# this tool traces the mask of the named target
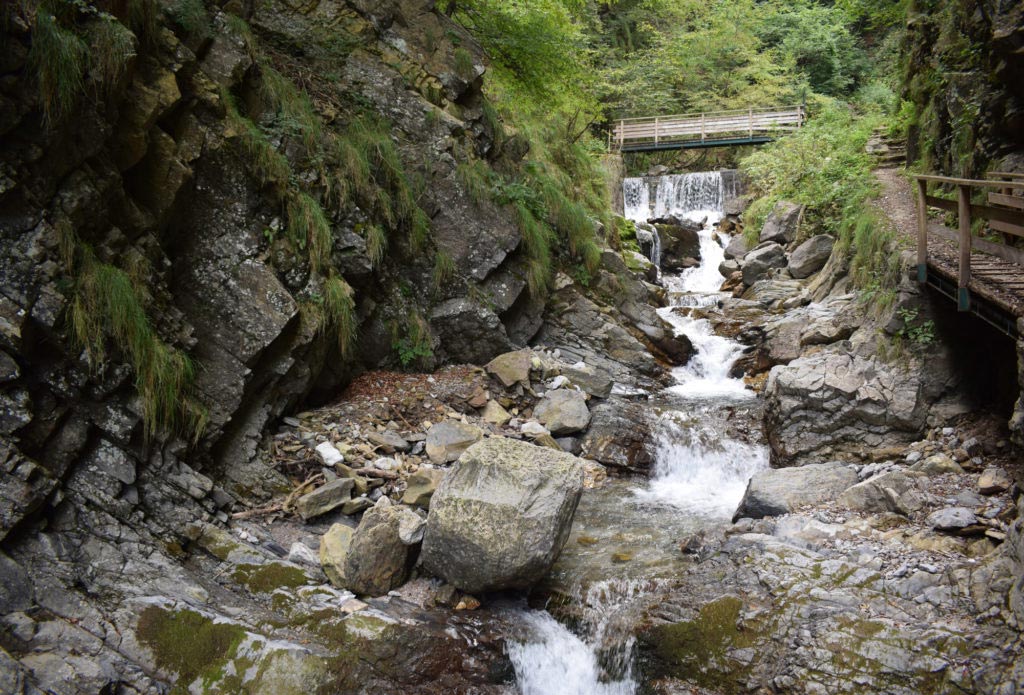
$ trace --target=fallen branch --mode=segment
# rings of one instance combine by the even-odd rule
[[[242,520],[274,513],[284,511],[284,506],[281,504],[275,504],[266,507],[256,508],[240,512],[232,513],[231,518],[235,520]]]
[[[394,472],[370,468],[361,468],[354,471],[356,474],[364,477],[378,478],[386,480],[395,480],[399,478],[398,474]]]

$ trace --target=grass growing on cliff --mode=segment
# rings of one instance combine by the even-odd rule
[[[332,242],[331,227],[319,203],[309,195],[303,192],[293,192],[287,202],[287,233],[292,243],[300,249],[307,251],[311,269],[316,272],[329,261]]]
[[[135,55],[135,38],[131,31],[119,22],[111,18],[98,20],[90,23],[87,35],[90,40],[89,47],[91,62],[102,85],[106,86],[115,85],[125,73],[129,62]]]
[[[177,0],[170,8],[169,13],[176,23],[190,36],[194,38],[205,38],[211,34],[210,18],[202,0]]]
[[[352,288],[340,276],[332,275],[324,281],[323,295],[324,327],[333,333],[337,341],[340,354],[344,357],[348,357],[355,343],[358,322],[356,317],[354,295]]]
[[[205,428],[208,413],[189,393],[195,376],[193,364],[187,355],[165,344],[156,333],[147,314],[144,302],[146,291],[128,273],[97,258],[91,248],[78,242],[69,223],[63,221],[57,225],[61,255],[74,281],[70,294],[68,320],[74,342],[85,351],[91,364],[95,366],[105,362],[109,345],[115,346],[131,365],[135,376],[135,385],[142,402],[144,427],[148,436],[161,432],[179,432],[197,440]]]
[[[55,16],[43,6],[37,14],[32,34],[32,41],[28,62],[38,81],[40,99],[46,122],[52,124],[62,119],[71,109],[84,86],[84,78],[89,58],[88,44],[71,30],[62,27]]]

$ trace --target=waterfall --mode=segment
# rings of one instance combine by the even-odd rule
[[[661,239],[657,229],[654,229],[652,235],[652,242],[650,260],[655,267],[660,273],[661,259],[661,247],[662,249]]]
[[[626,178],[623,183],[624,216],[628,219],[636,221],[645,222],[650,215],[650,188],[647,181],[642,178]]]

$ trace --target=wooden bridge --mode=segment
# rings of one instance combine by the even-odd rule
[[[620,120],[609,135],[609,149],[625,152],[635,152],[761,144],[769,142],[780,133],[795,130],[803,125],[805,118],[804,106],[792,106],[674,115]]]
[[[1013,243],[1024,235],[1024,173],[998,173],[989,173],[987,181],[916,174],[918,192],[917,208],[918,228],[917,251],[918,282],[929,284],[956,301],[960,311],[970,311],[1013,338],[1018,338],[1017,319],[1024,317],[1024,251]],[[928,219],[928,207],[956,213],[957,229],[953,230]],[[974,236],[972,228],[978,219],[985,220],[992,233],[990,238]],[[956,200],[929,193],[929,185],[939,185],[956,192]]]

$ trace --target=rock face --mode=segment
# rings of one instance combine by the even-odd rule
[[[759,243],[774,242],[785,245],[791,243],[797,236],[803,211],[802,206],[786,201],[779,201],[766,219],[759,236]]]
[[[591,414],[586,404],[586,393],[570,389],[559,389],[547,393],[534,409],[534,415],[549,431],[553,435],[564,435],[573,434],[585,430],[591,421]]]
[[[794,278],[801,279],[808,277],[823,268],[830,257],[835,241],[833,237],[826,235],[820,235],[811,238],[799,245],[790,256],[788,266],[788,271]]]
[[[752,477],[742,500],[734,515],[734,521],[741,518],[761,518],[789,513],[799,506],[816,504],[832,499],[857,482],[857,474],[851,467],[840,463],[812,464],[788,469],[771,469],[757,473]]]
[[[422,551],[422,564],[426,570],[463,590],[471,593],[530,587],[547,572],[566,542],[582,489],[584,473],[582,464],[576,457],[515,440],[494,438],[482,441],[467,450],[446,476],[432,499]]]
[[[888,364],[839,351],[823,351],[805,356],[771,370],[765,391],[766,405],[765,429],[772,449],[773,464],[790,465],[815,453],[826,455],[828,451],[865,451],[911,441],[924,427],[927,408],[921,393],[921,383],[917,374],[897,364]]]
[[[749,286],[761,279],[772,269],[786,267],[786,258],[784,249],[779,243],[769,242],[758,246],[745,255],[742,270],[744,284]]]

